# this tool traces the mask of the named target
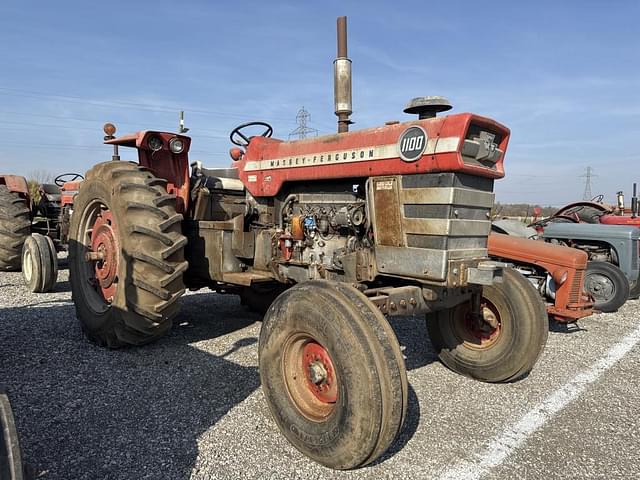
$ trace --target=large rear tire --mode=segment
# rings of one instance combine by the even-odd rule
[[[17,192],[12,192],[4,185],[0,185],[0,271],[16,271],[20,270],[21,264],[21,255],[23,245],[30,232],[30,209],[27,200],[19,195]]]
[[[594,304],[593,308],[602,312],[615,312],[627,301],[630,295],[630,288],[629,281],[619,267],[607,262],[599,261],[589,261],[588,263],[584,281],[585,290],[594,298]]]
[[[56,284],[58,271],[57,254],[54,244],[50,237],[36,233],[34,233],[25,240],[22,252],[22,272],[25,283],[29,290],[34,293],[44,293],[52,291]]]
[[[266,313],[260,334],[259,365],[263,391],[274,419],[285,437],[300,451],[317,462],[334,469],[350,469],[372,462],[389,447],[401,429],[406,412],[408,387],[404,362],[395,334],[382,314],[362,293],[346,285],[325,281],[311,281],[294,286],[279,296]]]
[[[455,372],[486,382],[510,382],[526,376],[534,366],[544,347],[548,336],[548,315],[544,304],[539,294],[527,279],[513,269],[505,269],[502,282],[483,288],[482,302],[483,320],[479,322],[471,313],[471,302],[466,302],[450,309],[427,315],[427,328],[432,344],[442,363]]]
[[[113,348],[128,345],[139,345],[153,341],[168,331],[179,309],[179,299],[184,291],[183,274],[187,267],[184,257],[184,248],[187,242],[181,231],[182,215],[177,213],[175,196],[167,194],[166,181],[155,177],[149,170],[134,163],[117,161],[98,164],[87,173],[75,201],[69,236],[69,264],[71,288],[77,316],[86,335],[96,343]]]

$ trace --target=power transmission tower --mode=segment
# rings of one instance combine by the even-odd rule
[[[586,170],[586,173],[580,176],[581,178],[585,178],[585,187],[583,195],[583,200],[591,200],[593,197],[591,187],[591,182],[592,178],[598,176],[593,173],[593,170],[589,165]]]
[[[296,136],[300,139],[307,138],[308,134],[318,135],[318,130],[308,126],[310,115],[308,111],[307,112],[303,106],[298,112],[296,116],[296,122],[299,126],[289,134],[289,139]]]

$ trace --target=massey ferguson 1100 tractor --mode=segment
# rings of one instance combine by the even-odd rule
[[[443,363],[453,370],[488,382],[509,382],[523,377],[532,369],[545,344],[548,332],[546,309],[534,287],[522,275],[486,257],[494,179],[504,176],[503,162],[510,131],[493,120],[467,113],[438,117],[434,113],[451,108],[439,98],[425,97],[414,100],[404,112],[419,114],[417,119],[349,133],[351,108],[351,61],[347,58],[345,18],[338,19],[338,57],[334,62],[338,134],[291,142],[271,138],[272,128],[263,121],[240,125],[231,132],[231,169],[210,169],[188,163],[189,137],[150,130],[114,138],[115,126],[105,125],[106,143],[114,146],[113,160],[92,167],[75,200],[70,231],[70,279],[77,315],[88,338],[108,348],[148,343],[166,333],[177,314],[184,289],[206,287],[218,291],[245,288],[264,295],[283,289],[265,313],[259,340],[259,367],[263,391],[276,423],[293,446],[321,464],[342,470],[371,463],[387,449],[402,427],[407,408],[407,381],[402,351],[385,315],[425,314],[432,342]],[[120,161],[119,146],[137,149],[138,162]]]

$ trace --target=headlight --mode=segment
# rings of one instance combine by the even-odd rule
[[[149,137],[148,142],[147,142],[150,149],[155,152],[161,150],[163,146],[163,143],[161,138],[157,136],[154,135]]]
[[[558,269],[553,272],[552,277],[555,283],[559,286],[563,284],[567,279],[568,275],[568,270]]]
[[[175,137],[169,141],[169,147],[172,153],[177,154],[179,154],[183,152],[184,148],[184,143],[182,139]]]

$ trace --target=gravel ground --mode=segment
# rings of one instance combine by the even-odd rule
[[[257,361],[258,316],[240,306],[237,297],[198,292],[184,297],[182,313],[170,334],[154,344],[141,348],[112,351],[93,346],[81,334],[70,298],[67,270],[63,266],[55,293],[35,295],[25,290],[20,273],[0,273],[0,381],[10,392],[25,459],[43,479],[322,478],[437,478],[465,465],[469,478],[637,478],[640,474],[640,346],[634,345],[611,369],[599,371],[599,376],[555,415],[543,412],[544,421],[497,463],[482,467],[496,438],[503,451],[511,440],[503,435],[536,405],[607,355],[608,351],[639,327],[640,302],[631,300],[617,314],[595,315],[570,328],[552,322],[547,349],[529,378],[511,385],[486,385],[451,373],[438,362],[427,339],[423,319],[410,317],[392,320],[405,354],[410,385],[409,412],[404,430],[389,452],[371,466],[350,472],[333,472],[309,461],[288,444],[271,419],[260,388]]]

